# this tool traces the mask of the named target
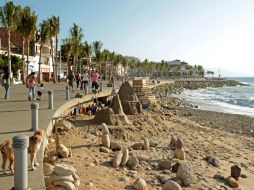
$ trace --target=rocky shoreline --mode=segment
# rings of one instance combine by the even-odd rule
[[[170,97],[170,94],[178,94],[187,89],[193,90],[201,88],[215,88],[229,86],[245,86],[248,84],[244,84],[237,81],[231,80],[220,80],[216,81],[180,81],[175,83],[158,86],[152,89],[156,96],[157,102],[163,107],[170,110],[174,113],[181,117],[184,117],[196,122],[203,126],[211,127],[211,128],[223,130],[233,133],[250,137],[254,137],[254,118],[248,116],[236,114],[231,114],[227,113],[204,110],[197,109],[198,107],[175,97]]]
[[[187,89],[189,90],[193,90],[203,88],[214,88],[225,87],[244,86],[248,86],[248,84],[242,83],[238,81],[232,80],[178,80],[174,82],[176,83],[170,83],[162,85],[157,86],[152,90],[156,93],[163,94],[179,94],[185,90]]]

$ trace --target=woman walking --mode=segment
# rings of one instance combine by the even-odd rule
[[[37,83],[36,79],[36,75],[35,77],[36,73],[35,72],[31,72],[31,73],[27,78],[26,83],[26,87],[29,88],[28,96],[28,100],[30,101],[33,100],[34,102],[35,98],[35,86],[39,84]]]
[[[5,70],[3,75],[2,78],[1,83],[2,85],[5,89],[5,99],[9,99],[10,84],[10,81],[9,74],[8,70]]]

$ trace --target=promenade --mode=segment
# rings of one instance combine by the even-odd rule
[[[2,86],[0,89],[0,143],[13,137],[17,135],[25,135],[30,136],[34,133],[30,131],[31,127],[31,110],[30,106],[32,102],[27,101],[27,95],[28,89],[23,85],[13,85],[11,88],[10,100],[4,100],[4,89]],[[39,128],[47,129],[49,125],[54,114],[64,112],[64,109],[71,107],[79,102],[90,100],[94,95],[90,93],[91,89],[89,89],[90,94],[85,96],[80,99],[74,97],[77,92],[84,94],[84,91],[80,91],[70,92],[71,98],[69,101],[65,100],[66,96],[66,83],[55,84],[51,83],[46,83],[44,87],[43,95],[41,101],[34,101],[39,103]],[[45,190],[44,184],[43,173],[43,160],[42,151],[40,151],[38,157],[38,161],[40,165],[36,171],[31,171],[30,159],[28,159],[28,173],[29,187],[34,190]],[[14,185],[14,175],[7,175],[3,174],[2,169],[0,169],[0,190],[7,190],[11,189]],[[54,110],[48,109],[48,90],[53,90],[54,96]],[[103,85],[103,91],[100,96],[110,95],[112,91],[112,87],[106,87],[106,81]],[[116,82],[116,93],[118,90],[121,82]],[[161,81],[160,84],[164,84],[170,81]],[[149,85],[150,88],[156,85]],[[0,158],[0,163],[2,163],[2,158]],[[8,168],[6,166],[7,172],[9,172]]]

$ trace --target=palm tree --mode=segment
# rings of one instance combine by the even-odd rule
[[[8,41],[8,70],[10,74],[11,72],[11,55],[10,57],[11,51],[11,32],[15,30],[17,26],[17,20],[18,16],[17,12],[17,8],[12,1],[11,1],[7,3],[2,7],[0,7],[0,25],[1,25],[7,29]],[[10,80],[8,80],[8,83],[10,83]],[[10,75],[9,76],[10,78]]]
[[[29,8],[31,7],[25,7],[21,9],[19,6],[19,18],[17,22],[17,27],[18,31],[22,34],[23,38],[23,55],[24,57],[24,52],[25,40],[27,43],[27,70],[26,74],[28,77],[29,65],[29,58],[30,42],[34,37],[36,32],[37,18],[37,16],[34,11]],[[23,71],[23,76],[24,74],[24,72],[25,68]]]
[[[72,49],[71,39],[69,38],[65,38],[67,39],[62,40],[61,52],[63,52],[63,56],[64,54],[67,58],[68,72],[69,74],[71,70],[70,58]]]
[[[85,58],[87,61],[87,65],[89,80],[90,78],[90,68],[92,56],[92,45],[88,44],[88,43],[86,40],[85,43],[81,44],[81,51],[80,53],[82,58]]]
[[[101,41],[97,41],[93,42],[93,47],[94,55],[96,62],[100,64],[98,65],[100,65],[99,68],[99,72],[101,75],[101,63],[99,63],[101,61],[101,51],[102,45],[103,45]]]
[[[58,55],[58,37],[60,30],[60,17],[58,16],[59,17],[54,17],[55,21],[55,28],[56,26],[55,35],[55,47],[56,45],[55,52],[55,63],[56,65],[55,68],[56,66],[55,71],[55,79],[57,78],[58,64],[58,57],[57,59]]]
[[[53,16],[52,17],[48,19],[49,25],[49,35],[51,47],[51,54],[53,67],[53,71],[54,75],[53,80],[54,84],[56,82],[57,74],[56,65],[55,65],[56,63],[54,57],[54,51],[53,42],[53,38],[58,35],[59,31],[59,17]]]
[[[82,39],[84,35],[83,36],[83,31],[81,27],[80,27],[75,23],[74,23],[72,28],[70,28],[71,39],[72,51],[74,58],[74,65],[77,72],[77,66],[79,51],[82,41]]]
[[[39,40],[40,45],[40,49],[39,64],[39,74],[38,76],[39,80],[40,83],[41,79],[41,58],[42,54],[43,46],[49,39],[49,28],[50,26],[48,20],[43,20],[41,24],[40,25],[40,31],[39,29],[40,35],[40,42]]]

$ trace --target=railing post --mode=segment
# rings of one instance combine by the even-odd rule
[[[18,136],[14,136],[13,139],[14,157],[15,157],[14,164],[14,189],[17,190],[28,190],[28,176],[27,157],[27,150],[29,143],[29,141],[28,136],[20,135]]]
[[[53,91],[48,91],[48,103],[49,107],[47,108],[51,109],[54,109],[53,102]]]
[[[66,86],[66,100],[70,100],[70,95],[69,88],[70,87]]]
[[[31,120],[32,126],[31,130],[36,131],[38,128],[38,114],[39,104],[37,103],[31,103]]]

